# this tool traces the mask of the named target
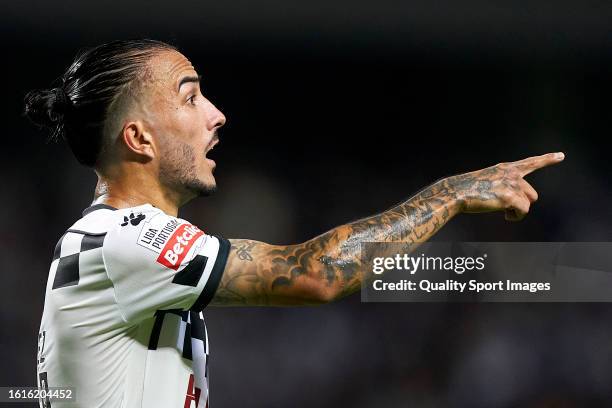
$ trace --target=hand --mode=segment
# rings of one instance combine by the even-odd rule
[[[559,163],[564,160],[564,153],[550,153],[544,155],[531,157],[518,161],[507,163],[501,163],[485,169],[450,177],[446,180],[449,186],[455,190],[463,212],[470,213],[486,212],[504,210],[506,221],[518,221],[524,218],[528,212],[531,204],[538,199],[538,193],[523,177],[538,169]]]

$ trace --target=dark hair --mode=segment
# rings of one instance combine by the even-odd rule
[[[77,159],[80,163],[92,167],[96,164],[102,145],[104,125],[111,105],[117,100],[129,84],[143,73],[150,57],[156,52],[162,50],[173,50],[177,48],[163,42],[145,39],[114,41],[89,49],[79,54],[60,79],[57,88],[30,91],[25,97],[25,115],[36,124],[51,130],[51,139],[56,140],[61,137],[66,140]]]

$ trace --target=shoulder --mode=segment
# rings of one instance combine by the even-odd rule
[[[200,228],[183,219],[169,215],[150,205],[117,210],[113,218],[113,225],[109,227],[104,245],[105,258],[119,260],[122,264],[136,266],[144,260],[153,260],[157,263],[172,269],[178,267],[191,249],[201,246],[207,237]]]

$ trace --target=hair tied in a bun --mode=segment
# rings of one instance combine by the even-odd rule
[[[56,114],[63,115],[69,107],[71,103],[69,97],[64,90],[63,87],[58,87],[53,89],[53,92],[55,96],[55,100],[53,106],[53,110]]]

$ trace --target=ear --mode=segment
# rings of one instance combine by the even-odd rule
[[[122,130],[122,139],[123,143],[130,153],[137,156],[141,160],[150,160],[155,157],[156,147],[154,144],[153,138],[151,134],[145,130],[143,123],[140,121],[133,121],[125,124]]]

